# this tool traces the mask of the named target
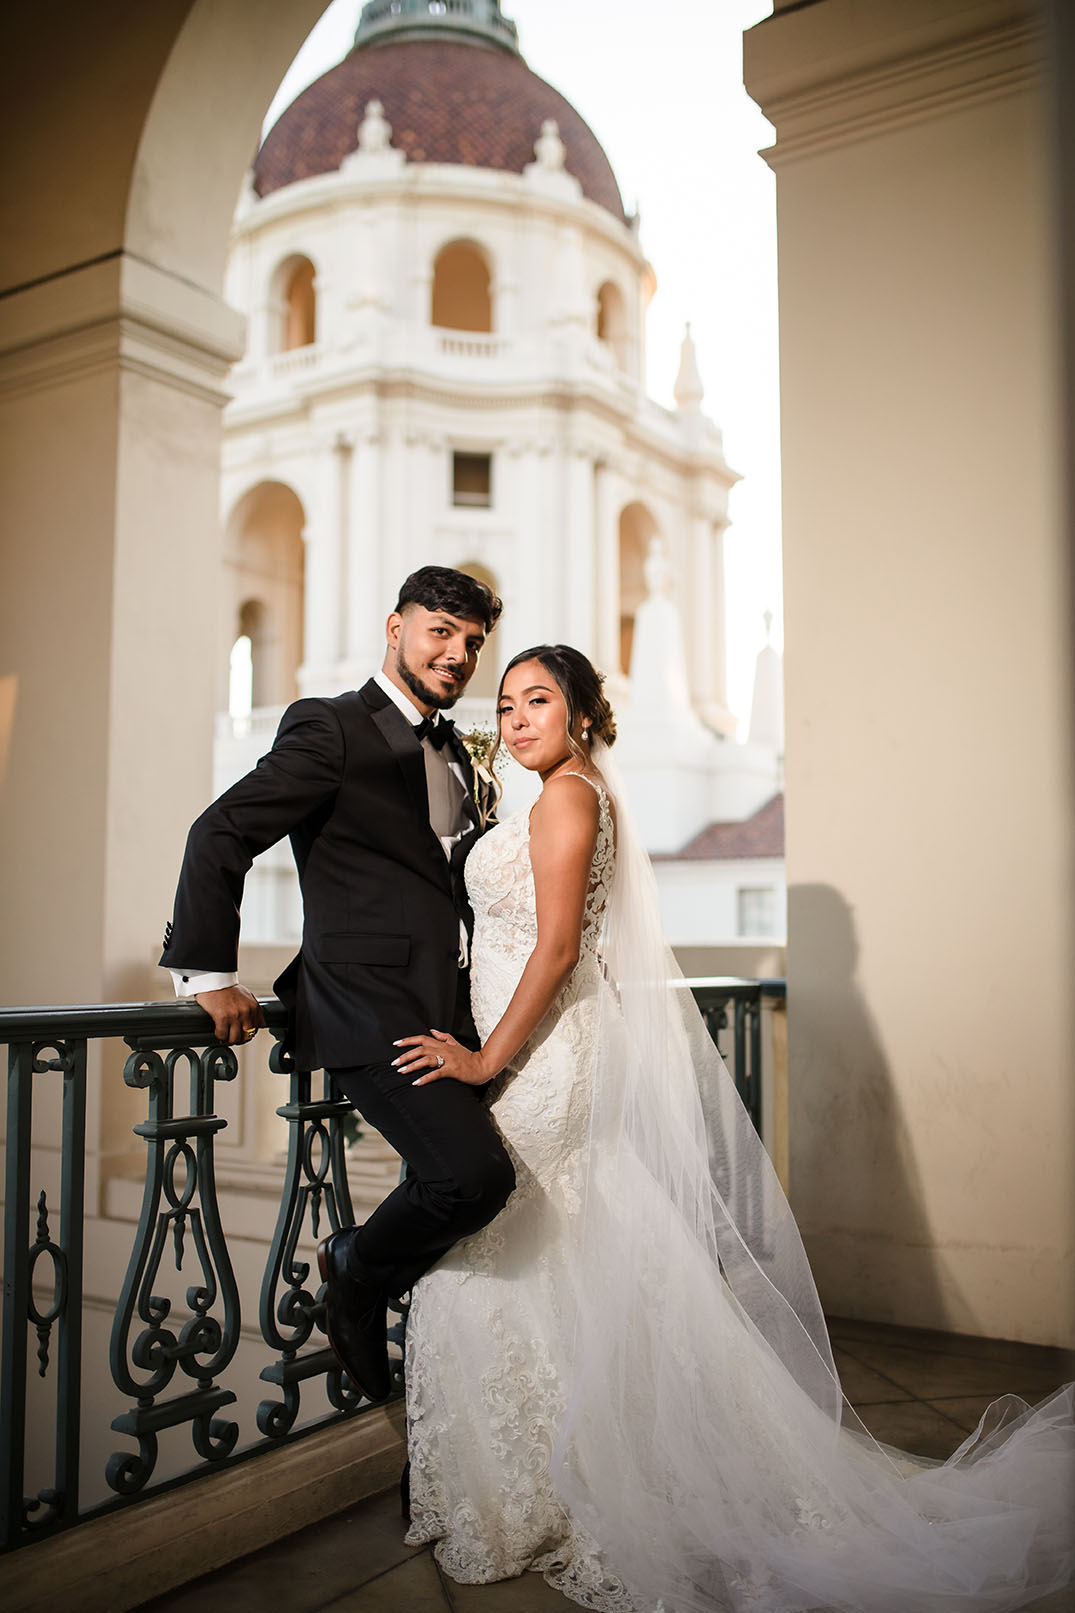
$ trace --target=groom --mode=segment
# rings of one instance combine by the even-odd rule
[[[470,845],[488,824],[494,800],[444,713],[462,695],[503,606],[486,585],[455,570],[427,565],[406,578],[387,626],[383,668],[361,689],[332,698],[301,699],[286,710],[270,753],[201,815],[191,828],[162,958],[181,996],[193,996],[213,1019],[215,1034],[224,1044],[249,1040],[264,1021],[257,999],[237,981],[239,911],[246,874],[255,855],[289,834],[298,869],[305,910],[301,951],[274,986],[289,1010],[298,1067],[325,1068],[358,1111],[405,1159],[407,1176],[361,1227],[339,1229],[318,1246],[329,1341],[346,1372],[370,1399],[385,1398],[390,1386],[386,1341],[386,1301],[403,1293],[458,1239],[483,1227],[500,1211],[514,1186],[513,1167],[475,1087],[447,1080],[416,1088],[392,1066],[397,1038],[440,1028],[472,1048],[479,1045],[470,1013],[467,958],[470,917],[461,870]]]

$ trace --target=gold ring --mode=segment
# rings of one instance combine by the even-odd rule
[[[257,1035],[258,1027],[254,1026],[250,1026],[243,1031],[241,1039],[242,1043],[248,1043]]]

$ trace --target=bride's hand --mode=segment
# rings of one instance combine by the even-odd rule
[[[407,1037],[394,1042],[393,1046],[408,1049],[392,1062],[404,1074],[423,1072],[412,1084],[423,1085],[442,1078],[452,1078],[468,1084],[484,1085],[492,1078],[484,1065],[481,1052],[475,1052],[463,1046],[447,1033],[431,1030],[429,1035]]]

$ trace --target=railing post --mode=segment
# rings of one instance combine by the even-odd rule
[[[61,1314],[57,1358],[58,1388],[56,1434],[56,1486],[60,1496],[61,1514],[65,1522],[74,1522],[78,1512],[81,1394],[82,1289],[84,1219],[86,1081],[86,1042],[78,1041],[70,1051],[64,1071],[62,1129],[60,1244],[65,1259],[65,1301]]]
[[[297,1070],[283,1040],[278,1038],[270,1055],[270,1071],[290,1075],[290,1101],[275,1112],[289,1125],[288,1157],[277,1222],[265,1269],[260,1302],[260,1327],[266,1343],[281,1356],[261,1371],[260,1379],[281,1388],[283,1401],[263,1400],[257,1408],[257,1427],[267,1438],[280,1438],[289,1433],[298,1415],[302,1382],[324,1375],[329,1402],[340,1411],[357,1409],[362,1397],[343,1375],[330,1348],[299,1355],[317,1325],[323,1329],[324,1297],[320,1287],[314,1295],[307,1286],[310,1264],[296,1258],[297,1245],[308,1212],[314,1241],[320,1236],[322,1207],[330,1231],[354,1223],[346,1171],[343,1120],[352,1112],[349,1101],[332,1096],[327,1089],[319,1099],[311,1098],[311,1072]]]
[[[33,1045],[24,1043],[9,1047],[5,1198],[4,1297],[0,1431],[3,1448],[2,1528],[5,1545],[18,1537],[25,1526],[24,1487],[25,1419],[28,1305],[30,1288],[28,1261]]]
[[[115,1453],[106,1466],[106,1481],[121,1495],[131,1495],[146,1485],[156,1465],[158,1433],[189,1422],[196,1452],[208,1462],[229,1456],[238,1438],[238,1425],[213,1415],[237,1397],[212,1381],[227,1367],[239,1343],[240,1301],[220,1219],[214,1176],[214,1136],[227,1123],[212,1112],[215,1081],[234,1079],[238,1068],[231,1048],[211,1043],[200,1055],[194,1046],[173,1047],[163,1058],[149,1039],[127,1038],[133,1050],[123,1070],[127,1085],[150,1089],[149,1120],[133,1128],[148,1144],[147,1169],[141,1216],[113,1326],[110,1353],[113,1379],[122,1393],[135,1399],[135,1406],[112,1421],[112,1429],[138,1439],[139,1453]],[[181,1270],[188,1232],[203,1280],[185,1290],[191,1316],[177,1336],[166,1324],[172,1301],[153,1292],[171,1233],[176,1269]],[[190,1115],[178,1119],[173,1114],[174,1076],[180,1059],[190,1071]],[[198,1387],[167,1401],[157,1401],[179,1366]],[[146,1326],[132,1344],[129,1336],[136,1317]],[[219,1298],[223,1306],[223,1323],[211,1312]],[[139,1382],[131,1367],[149,1375]]]
[[[86,1077],[86,1042],[13,1042],[9,1049],[8,1119],[5,1200],[4,1299],[0,1433],[4,1456],[0,1482],[0,1544],[6,1546],[53,1523],[74,1521],[78,1512],[81,1370],[82,1277]],[[43,1189],[38,1196],[36,1238],[30,1245],[33,1077],[50,1071],[63,1074],[59,1244],[51,1237],[47,1196]],[[30,1498],[24,1495],[28,1343],[27,1324],[35,1326],[39,1377],[47,1375],[53,1325],[57,1326],[54,1483]],[[33,1295],[34,1273],[41,1258],[47,1255],[52,1264],[53,1288],[51,1303],[41,1311]]]

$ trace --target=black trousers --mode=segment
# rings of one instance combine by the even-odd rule
[[[405,1178],[358,1230],[348,1259],[352,1275],[398,1298],[456,1242],[486,1225],[504,1206],[515,1184],[514,1168],[482,1099],[482,1090],[446,1077],[421,1088],[387,1062],[332,1070],[333,1081],[367,1123],[376,1128],[401,1155],[407,1167]]]

